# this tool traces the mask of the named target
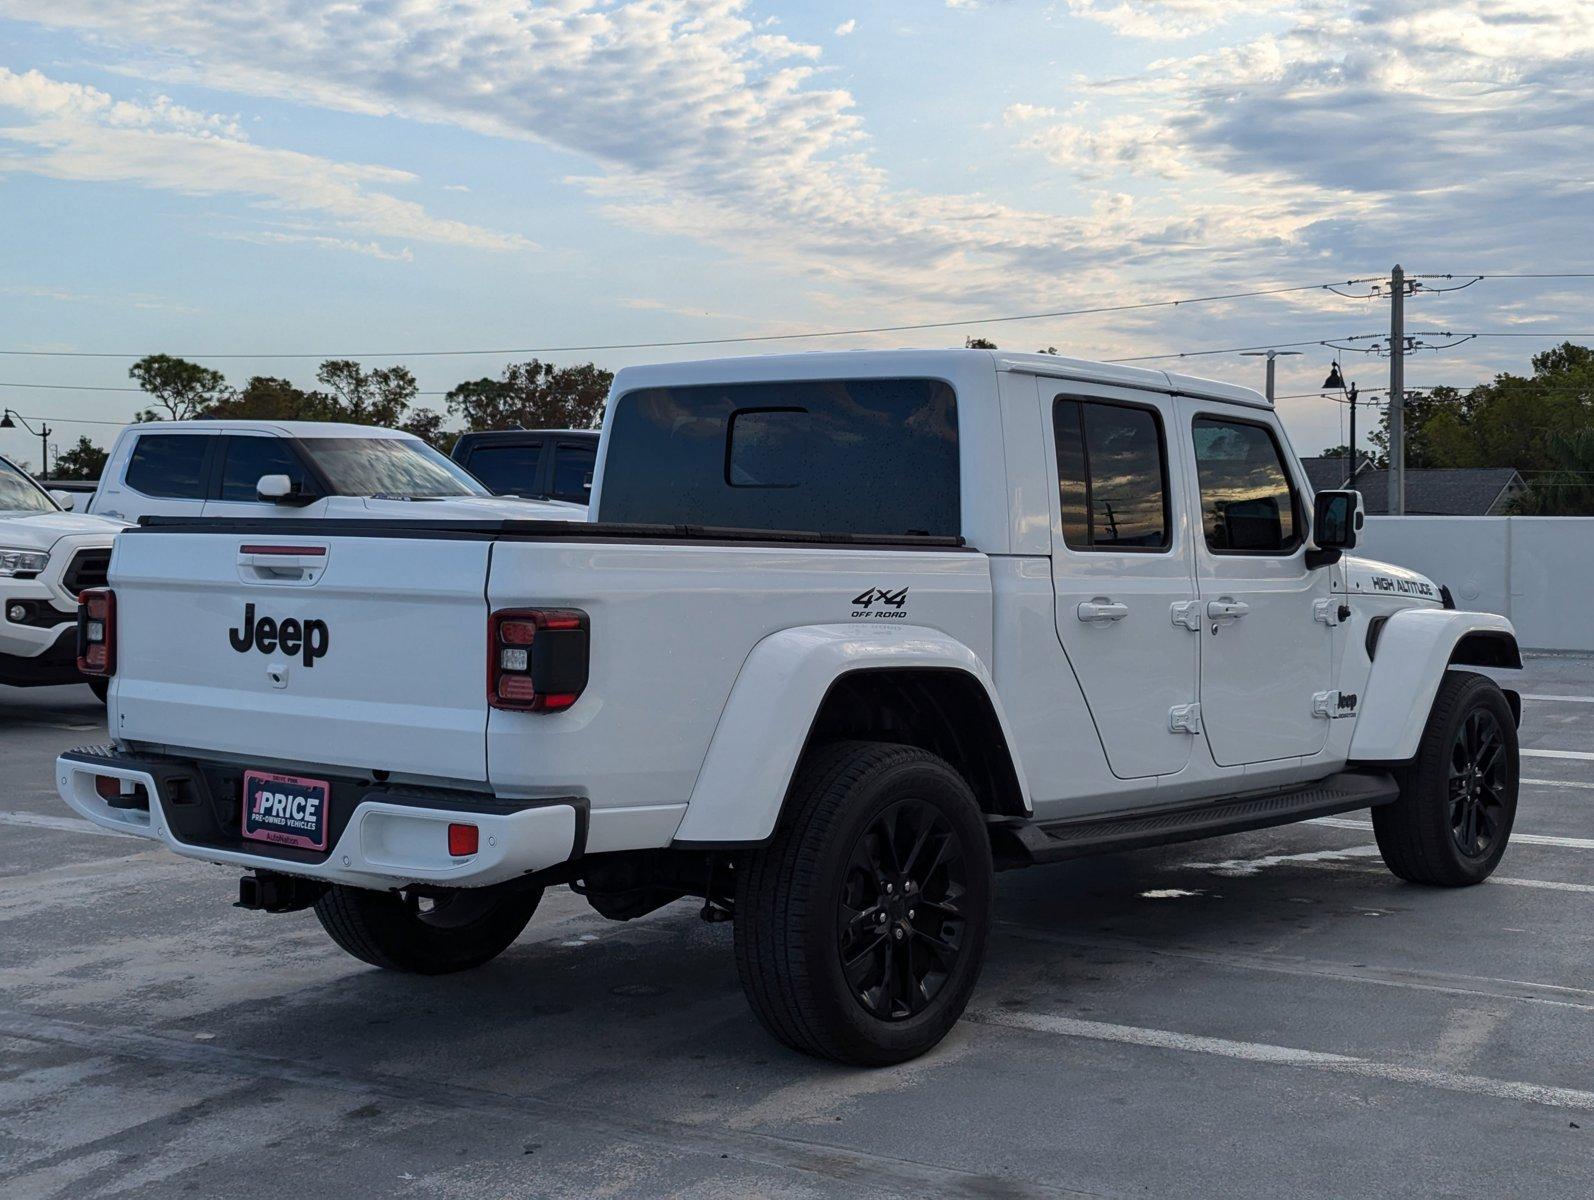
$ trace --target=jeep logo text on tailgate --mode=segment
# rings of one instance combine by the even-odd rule
[[[284,618],[280,622],[268,616],[256,617],[255,605],[249,602],[245,609],[241,628],[229,630],[229,640],[233,649],[242,655],[255,648],[265,654],[301,655],[305,668],[312,668],[315,661],[326,654],[329,646],[329,628],[325,621],[314,619],[301,621],[295,618]]]

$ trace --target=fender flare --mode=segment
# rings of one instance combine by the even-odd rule
[[[759,843],[771,836],[815,719],[833,683],[842,676],[860,670],[911,668],[955,669],[974,677],[989,699],[1012,763],[1026,812],[1030,810],[1030,793],[1013,747],[1014,739],[987,667],[968,646],[940,630],[916,626],[883,627],[839,624],[796,627],[770,634],[753,647],[735,681],[701,767],[675,842],[714,845]]]
[[[1376,652],[1349,749],[1349,759],[1355,762],[1405,762],[1415,755],[1445,670],[1454,662],[1486,661],[1489,666],[1520,666],[1513,625],[1504,617],[1497,614],[1413,607],[1390,615],[1377,637]],[[1511,653],[1482,659],[1460,647],[1470,637],[1475,645],[1507,643]]]

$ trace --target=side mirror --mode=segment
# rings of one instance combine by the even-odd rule
[[[317,496],[303,492],[286,474],[268,474],[260,478],[257,483],[257,497],[263,502],[292,506],[302,506],[314,502]]]
[[[72,493],[60,490],[51,490],[49,493],[52,499],[65,511],[74,511],[76,503],[76,498]]]
[[[270,474],[261,477],[257,483],[257,497],[262,501],[280,503],[292,495],[293,487],[291,479],[286,474]]]
[[[1312,532],[1316,550],[1308,552],[1308,567],[1322,566],[1337,561],[1343,552],[1354,548],[1358,541],[1358,533],[1364,522],[1362,498],[1357,490],[1331,490],[1317,493],[1314,499],[1314,511]]]

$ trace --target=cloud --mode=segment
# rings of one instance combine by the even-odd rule
[[[1151,39],[1181,39],[1205,32],[1227,22],[1252,13],[1274,11],[1280,6],[1263,0],[1122,0],[1112,3],[1101,0],[1067,0],[1068,11],[1074,15],[1099,23],[1124,36]]]
[[[363,255],[385,261],[412,262],[415,256],[409,248],[392,250],[377,242],[363,242],[352,239],[305,233],[292,233],[264,230],[225,235],[232,240],[264,245],[302,244],[316,248]]]
[[[94,88],[50,78],[37,71],[18,73],[0,67],[0,110],[20,118],[0,127],[0,173],[27,172],[64,180],[125,183],[197,196],[242,195],[257,208],[319,217],[345,230],[492,251],[532,249],[527,239],[431,215],[420,204],[394,196],[389,189],[415,182],[412,174],[384,166],[338,162],[300,152],[258,146],[248,141],[237,119],[183,107],[162,96],[146,102],[119,99]],[[326,238],[327,245],[355,246],[344,238]]]
[[[835,36],[840,37],[845,37],[850,35],[857,29],[857,23],[856,19],[847,19],[838,25],[834,31]]]
[[[3,14],[110,40],[127,49],[119,67],[240,93],[454,126],[501,138],[539,141],[580,154],[595,166],[569,179],[592,194],[611,216],[642,228],[681,234],[873,294],[929,296],[939,305],[999,294],[1019,285],[1061,294],[1064,278],[1121,251],[1098,244],[1095,220],[1020,209],[979,196],[924,194],[896,188],[873,159],[851,94],[822,82],[819,48],[768,32],[742,0],[569,0],[531,6],[467,0],[447,5],[327,5],[311,0],[252,0],[174,5],[167,0],[0,0]],[[1147,236],[1166,246],[1165,229],[1150,228]]]

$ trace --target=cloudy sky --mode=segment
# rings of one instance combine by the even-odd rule
[[[154,351],[211,356],[236,379],[264,371],[309,383],[318,355],[398,355],[431,391],[500,368],[505,356],[406,358],[411,352],[732,337],[1008,315],[1350,280],[1404,267],[1428,275],[1594,271],[1594,0],[873,0],[343,0],[0,0],[0,349],[102,352],[110,357],[0,356],[2,403],[101,439],[134,408],[133,394],[15,386],[126,387],[128,357]],[[1174,308],[730,348],[730,354],[791,347],[954,344],[980,333],[1006,346],[1111,358],[1371,335],[1387,328],[1387,303],[1317,290]],[[1534,334],[1477,339],[1413,362],[1409,383],[1465,383],[1524,363],[1556,333],[1594,332],[1594,280],[1492,279],[1408,304],[1410,330]],[[1308,454],[1340,439],[1341,405],[1305,398],[1280,401],[1298,448]],[[1335,350],[1281,361],[1280,393],[1315,391]],[[1258,360],[1213,353],[1181,369],[1259,385]],[[607,365],[706,353],[683,349],[544,355]],[[1382,359],[1347,355],[1347,374],[1368,389],[1388,380]],[[38,443],[7,433],[0,450],[34,459]]]

